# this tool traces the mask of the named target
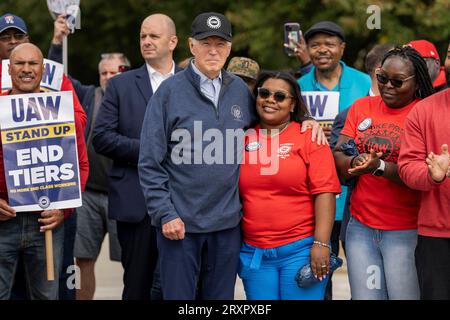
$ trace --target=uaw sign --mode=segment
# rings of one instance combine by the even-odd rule
[[[81,206],[81,197],[73,103],[73,95],[71,91],[50,93],[38,93],[0,96],[0,121],[5,177],[8,191],[9,205],[17,211],[38,211],[46,209],[56,209],[73,208]]]
[[[302,94],[304,100],[312,117],[323,125],[327,126],[331,126],[339,112],[339,92],[329,91],[303,91]]]
[[[44,91],[60,91],[62,86],[64,69],[62,64],[56,62],[48,59],[44,59],[44,64],[45,68],[43,76],[41,82],[41,89]],[[2,60],[2,64],[1,91],[4,92],[10,90],[12,87],[12,83],[11,78],[8,71],[10,62],[10,60],[6,59]]]

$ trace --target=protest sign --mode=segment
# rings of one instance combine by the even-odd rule
[[[44,63],[45,69],[42,78],[40,86],[43,91],[60,91],[62,86],[63,78],[63,74],[64,70],[63,65],[52,60],[44,59]],[[10,62],[9,58],[2,61],[2,71],[1,84],[2,86],[1,91],[4,92],[12,88],[12,84],[11,77],[8,71]]]
[[[339,112],[339,92],[329,91],[303,91],[302,94],[304,100],[312,117],[316,120],[322,125],[331,126],[333,123],[335,118]]]
[[[0,96],[0,121],[5,177],[8,191],[9,205],[17,211],[38,211],[50,209],[56,209],[73,208],[81,206],[81,197],[77,150],[72,91],[40,93]]]

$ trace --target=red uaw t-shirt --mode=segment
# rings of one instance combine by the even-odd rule
[[[291,122],[287,128],[278,135],[271,137],[260,131],[258,125],[246,138],[244,155],[240,170],[239,188],[243,205],[243,214],[242,227],[245,242],[258,248],[272,248],[287,244],[313,235],[315,227],[314,195],[321,193],[340,193],[341,189],[330,148],[311,141],[311,129],[301,135],[299,123]]]
[[[420,193],[382,177],[377,177],[371,174],[365,174],[360,176],[351,197],[350,208],[351,213],[356,219],[370,227],[385,230],[397,230],[416,229],[420,197]],[[405,107],[397,109],[389,108],[383,101],[380,96],[362,98],[355,101],[348,113],[347,119],[341,134],[354,139],[360,153],[369,153],[371,149],[383,153],[381,158],[386,162],[397,163],[401,144],[401,135],[404,130],[404,124],[407,116],[418,100],[414,101]]]

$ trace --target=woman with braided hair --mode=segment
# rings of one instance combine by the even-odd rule
[[[348,270],[352,299],[419,299],[419,289],[414,257],[414,252],[417,241],[417,221],[420,196],[418,192],[408,188],[399,177],[397,163],[405,120],[408,114],[417,102],[434,92],[425,61],[415,49],[407,46],[393,48],[384,57],[380,68],[375,72],[381,96],[360,98],[352,105],[345,124],[334,151],[335,160],[341,178],[346,179],[357,177],[357,183],[351,198],[350,211],[352,215],[347,228],[346,242]],[[340,147],[347,144],[353,139],[356,144],[359,154],[355,156],[347,156]]]

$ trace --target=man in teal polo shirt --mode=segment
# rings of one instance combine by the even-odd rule
[[[353,102],[357,99],[368,95],[371,87],[371,80],[368,75],[348,66],[341,60],[345,47],[345,40],[344,33],[341,27],[334,23],[329,21],[322,21],[313,25],[304,35],[308,50],[313,66],[312,70],[304,75],[298,80],[303,94],[308,94],[308,92],[318,92],[322,93],[331,92],[329,97],[334,97],[336,105],[326,105],[327,109],[331,108],[332,112],[327,113],[328,117],[327,120],[333,120],[338,113],[350,107]],[[336,204],[336,214],[335,223],[331,237],[331,243],[334,253],[338,254],[339,246],[339,234],[347,192],[347,188],[343,186],[342,192],[337,199]],[[330,139],[331,133],[331,125],[324,127],[324,131],[328,139]],[[329,288],[327,288],[326,299],[331,299],[331,281],[329,281]],[[315,116],[315,112],[311,113]]]

